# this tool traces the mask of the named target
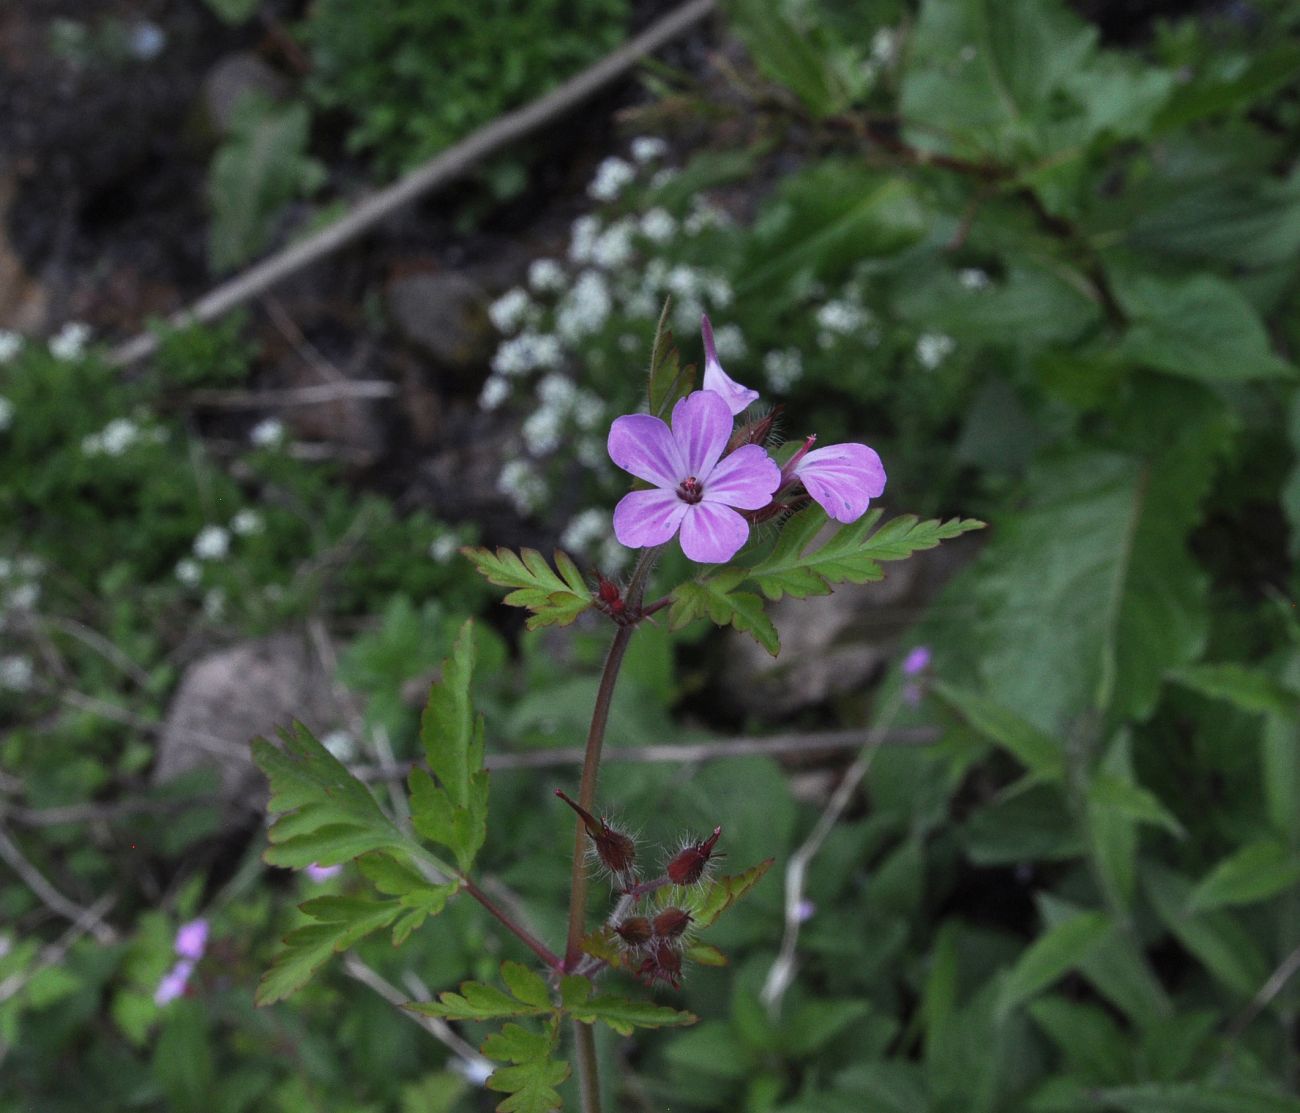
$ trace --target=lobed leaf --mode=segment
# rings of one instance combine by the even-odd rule
[[[554,555],[556,569],[552,568],[538,551],[526,547],[518,553],[506,548],[498,548],[495,553],[485,548],[468,548],[462,550],[475,567],[491,584],[514,589],[503,599],[506,604],[530,610],[531,615],[526,624],[530,630],[550,625],[568,625],[593,604],[592,594],[576,565],[568,555],[557,549]]]
[[[490,1058],[516,1065],[498,1068],[487,1080],[487,1088],[512,1095],[497,1105],[498,1113],[545,1113],[561,1107],[561,1098],[555,1088],[568,1078],[570,1071],[568,1062],[552,1059],[556,1042],[558,1021],[552,1021],[543,1033],[534,1033],[516,1024],[507,1024],[501,1032],[488,1037],[482,1048],[484,1054]]]
[[[593,985],[586,977],[568,976],[561,981],[561,1000],[566,1011],[579,1022],[589,1024],[599,1021],[609,1026],[621,1035],[631,1035],[636,1028],[653,1028],[694,1024],[699,1019],[691,1013],[656,1004],[650,1001],[640,1001],[609,995],[592,996]]]
[[[744,578],[744,570],[731,568],[715,576],[683,583],[673,591],[669,614],[669,626],[676,631],[697,618],[706,618],[720,626],[729,625],[740,631],[748,633],[774,657],[780,652],[779,634],[764,610],[763,600],[755,594],[731,590]]]
[[[405,1006],[412,1011],[451,1020],[475,1020],[548,1015],[556,1011],[549,989],[541,977],[521,964],[513,962],[502,963],[501,973],[509,993],[481,982],[467,981],[461,984],[459,993],[448,991],[441,993],[436,1002],[413,1002]]]

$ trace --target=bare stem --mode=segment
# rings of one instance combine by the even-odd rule
[[[503,910],[478,886],[466,876],[460,874],[459,879],[465,890],[531,950],[553,971],[562,972],[566,967],[559,957],[516,922]]]
[[[593,1027],[574,1020],[575,1045],[583,1113],[601,1113],[600,1089]]]

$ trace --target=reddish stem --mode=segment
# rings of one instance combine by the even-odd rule
[[[551,969],[557,972],[564,972],[565,966],[559,957],[516,922],[503,910],[492,901],[482,889],[466,876],[461,875],[460,880],[465,890],[531,950]]]

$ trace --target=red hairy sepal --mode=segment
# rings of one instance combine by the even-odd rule
[[[598,819],[570,798],[561,790],[557,789],[554,794],[568,804],[580,817],[588,835],[592,840],[596,855],[603,867],[625,884],[635,876],[634,866],[636,853],[636,842],[630,835],[617,830],[603,817]]]
[[[686,931],[692,920],[692,915],[683,909],[669,906],[657,914],[654,918],[651,925],[655,936],[665,941],[679,941]]]
[[[714,848],[723,831],[720,826],[715,828],[711,835],[705,840],[687,843],[666,865],[665,872],[670,882],[676,885],[687,886],[696,884],[702,879],[714,854]]]
[[[682,973],[682,957],[680,952],[671,942],[661,941],[655,945],[654,950],[643,962],[637,972],[638,977],[648,986],[652,987],[658,981],[666,982],[675,989],[680,989]]]

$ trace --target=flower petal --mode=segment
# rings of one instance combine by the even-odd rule
[[[661,419],[645,414],[634,414],[619,417],[612,423],[608,437],[607,447],[611,459],[623,470],[658,487],[673,490],[688,474],[677,447],[673,433]]]
[[[702,502],[687,507],[681,525],[680,542],[684,553],[691,560],[702,563],[726,563],[744,545],[748,537],[749,526],[745,519],[735,511],[717,503]]]
[[[798,461],[794,470],[810,496],[821,505],[830,517],[843,523],[854,522],[865,513],[871,498],[878,497],[885,489],[886,475],[878,454],[867,446],[859,444],[840,444],[810,451]]]
[[[760,445],[751,444],[741,446],[720,461],[706,479],[702,497],[704,502],[718,503],[743,509],[756,510],[768,506],[781,480],[781,470]]]
[[[616,506],[613,517],[613,526],[616,537],[621,544],[631,548],[651,547],[670,540],[682,522],[687,506],[674,492],[657,489],[646,491],[634,491],[624,496]]]
[[[685,470],[674,482],[674,486],[688,476],[694,476],[704,482],[717,463],[731,435],[733,427],[732,417],[720,395],[707,391],[696,391],[679,400],[674,407],[672,415],[672,434]]]
[[[730,378],[722,368],[717,356],[712,327],[706,314],[702,319],[702,333],[705,347],[706,361],[703,382],[703,389],[720,395],[726,403],[733,416],[740,413],[759,397],[759,392],[746,387]]]

